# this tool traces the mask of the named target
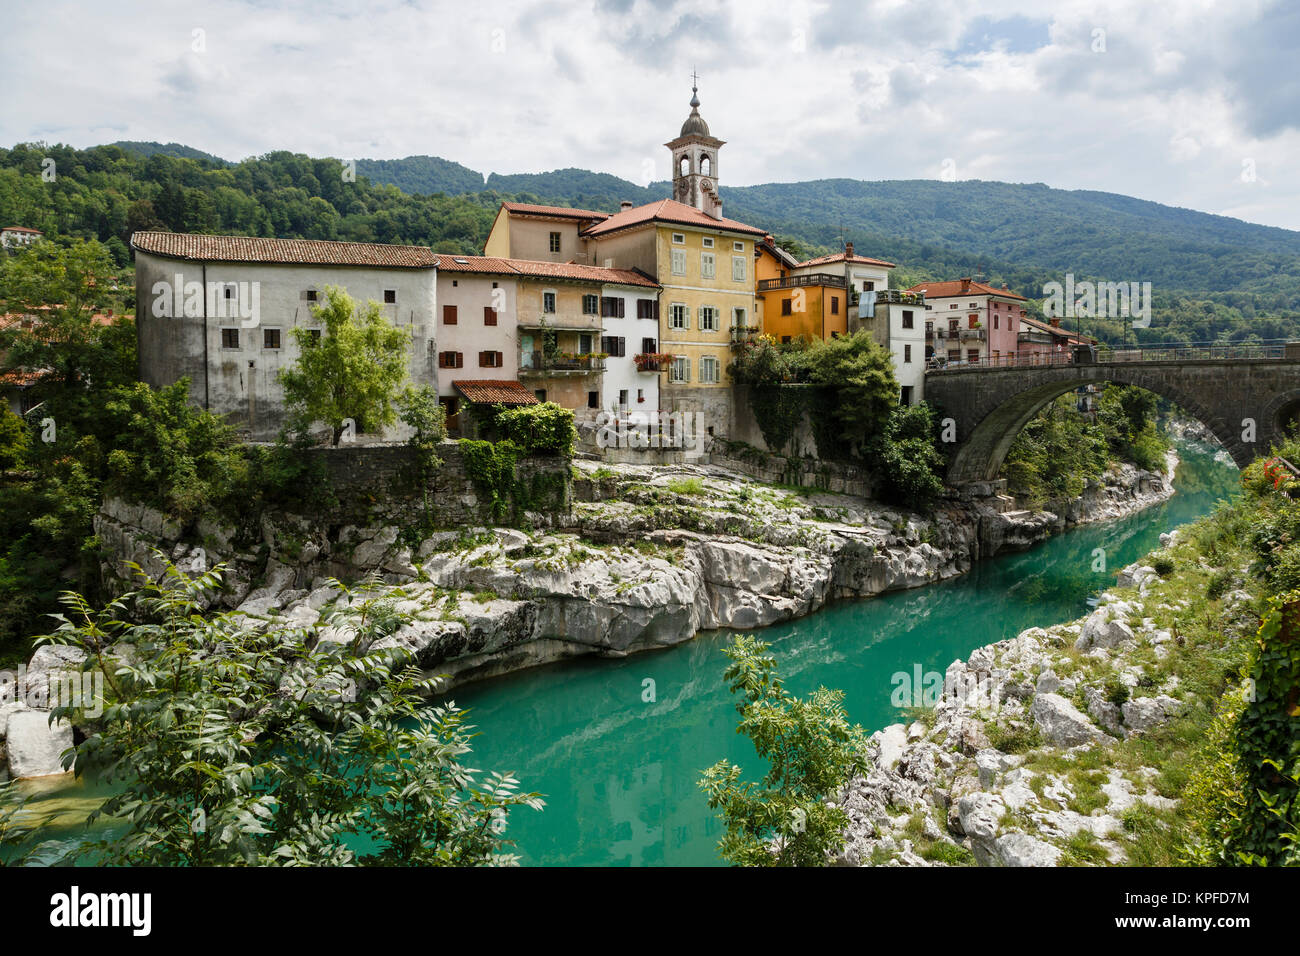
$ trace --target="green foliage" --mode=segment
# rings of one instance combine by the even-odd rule
[[[529,455],[553,455],[567,458],[571,456],[577,439],[573,411],[553,402],[512,407],[496,406],[491,427],[497,435],[511,441]]]
[[[787,385],[752,386],[749,391],[749,403],[766,445],[776,453],[786,452],[800,422],[808,409],[809,387],[804,385]]]
[[[1174,573],[1176,565],[1172,558],[1165,556],[1158,556],[1152,559],[1151,566],[1161,578],[1167,578]]]
[[[408,441],[414,452],[416,460],[413,478],[422,498],[425,531],[432,530],[433,516],[431,482],[443,463],[436,451],[446,435],[446,409],[438,400],[437,389],[426,385],[406,389],[399,399],[400,418],[414,430]]]
[[[7,470],[18,466],[24,459],[30,443],[27,427],[23,421],[6,406],[0,405],[0,471]]]
[[[898,403],[899,387],[894,375],[892,355],[866,331],[860,331],[851,336],[844,336],[817,343],[808,350],[805,360],[809,382],[835,387],[838,399],[830,409],[830,416],[838,428],[840,441],[843,447],[853,450],[861,449],[871,437],[884,430]]]
[[[338,444],[346,420],[353,421],[358,431],[376,431],[395,422],[399,390],[407,377],[410,331],[391,324],[383,315],[378,303],[370,301],[363,310],[342,288],[328,286],[323,303],[312,310],[324,328],[318,337],[305,327],[292,330],[301,352],[296,365],[279,373],[290,415],[303,425],[318,420],[331,427],[333,445]]]
[[[459,444],[462,449],[467,474],[478,490],[488,496],[492,520],[499,523],[511,516],[517,483],[517,464],[524,453],[520,447],[508,439],[496,442],[468,439],[461,439]]]
[[[892,412],[883,431],[869,441],[867,458],[877,479],[875,493],[882,500],[917,510],[924,509],[938,497],[944,488],[942,475],[945,463],[935,444],[936,421],[932,408],[922,401],[914,406],[900,406]]]
[[[335,581],[343,597],[325,610],[319,626],[337,628],[346,641],[320,641],[317,627],[251,626],[240,615],[203,613],[205,596],[221,586],[220,568],[192,580],[168,564],[160,583],[140,572],[142,587],[98,610],[78,595],[68,594],[58,629],[45,640],[85,650],[84,670],[101,672],[105,689],[101,716],[85,701],[55,711],[92,731],[74,750],[77,773],[92,773],[123,788],[90,814],[89,822],[108,816],[126,821],[126,832],[92,846],[89,856],[104,865],[476,865],[516,863],[502,835],[510,808],[544,805],[538,794],[521,793],[514,775],[493,773],[483,778],[461,762],[469,751],[470,729],[455,705],[425,706],[423,697],[437,689],[438,678],[426,678],[403,651],[376,651],[374,644],[405,623],[393,606],[401,594],[376,594],[368,584],[352,591]],[[127,614],[134,606],[144,615],[138,621]]]
[[[864,734],[860,727],[850,725],[842,705],[843,693],[820,688],[805,700],[786,695],[766,643],[741,635],[725,650],[731,661],[724,674],[732,693],[740,692],[744,699],[736,705],[741,717],[737,731],[752,739],[758,756],[770,767],[761,784],[741,781],[742,769],[723,759],[705,771],[699,785],[707,795],[710,808],[720,810],[727,832],[718,845],[722,857],[736,866],[819,866],[843,846],[847,816],[842,809],[826,805],[855,773],[863,771]]]

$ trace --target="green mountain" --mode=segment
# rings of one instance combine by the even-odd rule
[[[222,166],[231,165],[230,161],[209,153],[177,143],[160,144],[156,142],[134,141],[120,141],[110,144],[133,154],[146,158],[158,154],[171,157],[201,160]]]
[[[421,155],[397,160],[357,159],[355,171],[376,183],[393,185],[408,194],[430,194],[443,193],[449,196],[481,192],[485,187],[483,175],[460,164],[437,157]]]

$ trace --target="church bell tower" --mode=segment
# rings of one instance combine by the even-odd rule
[[[708,125],[699,114],[698,85],[692,85],[691,112],[681,128],[680,136],[665,144],[672,156],[673,168],[673,200],[691,206],[716,219],[722,218],[722,202],[718,194],[718,155],[724,141],[711,137]]]

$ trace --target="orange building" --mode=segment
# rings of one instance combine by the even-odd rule
[[[845,276],[822,272],[811,272],[800,269],[801,264],[774,243],[770,235],[755,245],[756,310],[762,332],[785,344],[804,336],[808,339],[827,339],[847,333],[849,296]]]

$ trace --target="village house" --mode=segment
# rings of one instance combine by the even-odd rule
[[[1010,291],[1005,285],[999,290],[969,277],[956,280],[920,283],[907,291],[925,294],[927,358],[947,362],[987,362],[991,364],[1014,363],[1019,350],[1019,334],[1025,314],[1025,297]]]
[[[0,247],[7,251],[16,250],[32,244],[43,237],[43,233],[39,230],[21,226],[8,226],[0,230]]]

